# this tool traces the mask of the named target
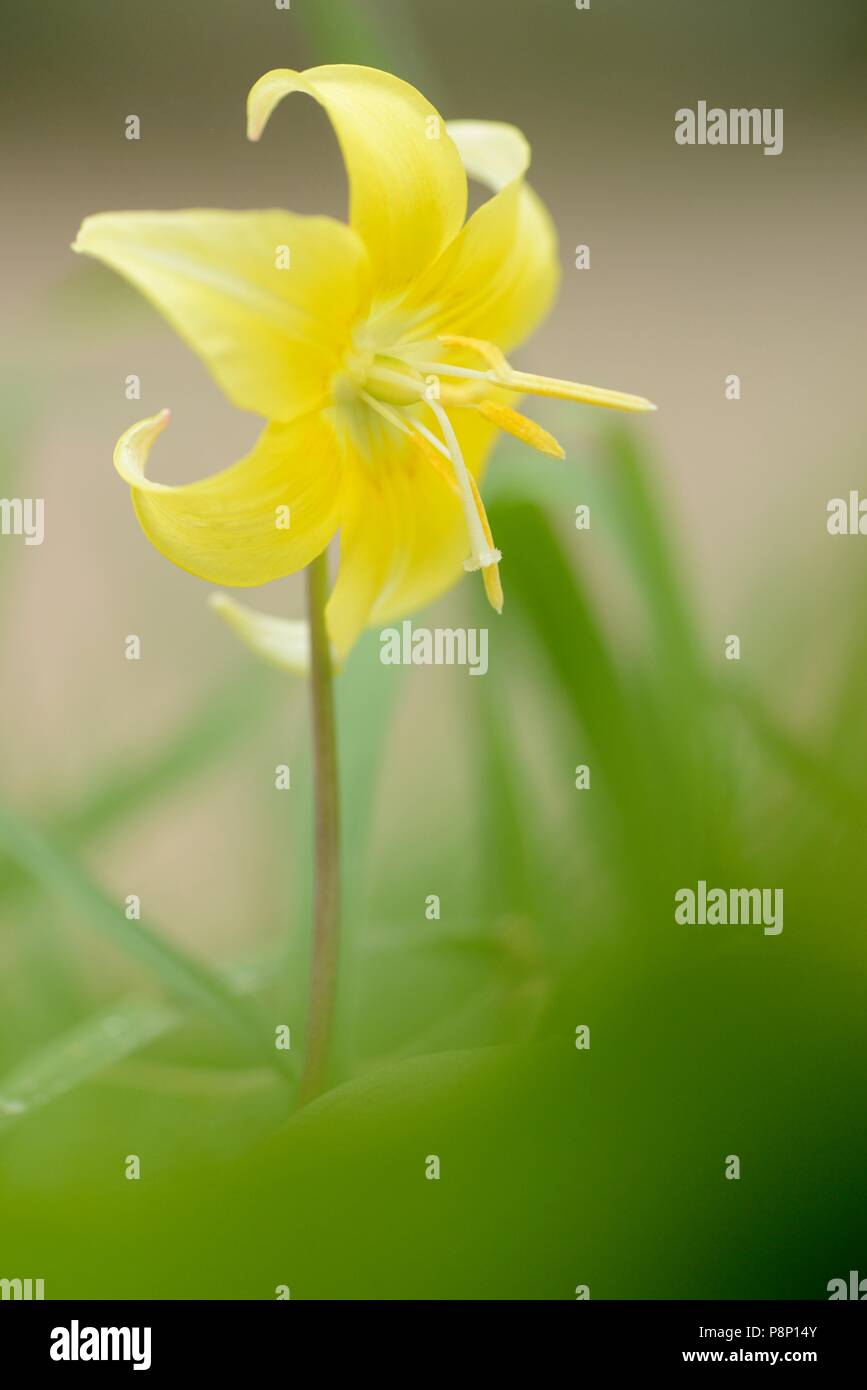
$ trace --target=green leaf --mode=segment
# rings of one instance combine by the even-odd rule
[[[303,1129],[333,1132],[333,1126],[362,1125],[368,1132],[381,1133],[389,1128],[412,1123],[444,1105],[457,1093],[471,1096],[475,1088],[503,1075],[514,1050],[506,1047],[481,1047],[414,1056],[371,1068],[363,1076],[332,1089],[295,1114],[284,1132],[287,1137]]]
[[[131,997],[90,1017],[47,1043],[12,1069],[0,1082],[0,1132],[25,1118],[35,1110],[66,1094],[182,1026],[186,1020],[186,1011],[170,1004]],[[269,956],[252,961],[234,963],[220,973],[226,986],[235,996],[249,994],[270,980],[279,962]],[[222,1071],[213,1075],[226,1076],[228,1082],[253,1075],[245,1071],[240,1078],[233,1071]],[[173,1071],[187,1072],[191,1070],[162,1064],[162,1071],[169,1081]],[[161,1064],[153,1063],[153,1072],[160,1073]]]
[[[625,664],[598,613],[604,610],[583,579],[577,553],[571,553],[540,507],[516,500],[496,503],[490,510],[493,533],[510,563],[505,628],[513,661],[534,665],[557,688],[574,724],[573,746],[563,751],[565,777],[579,763],[591,766],[594,816],[583,821],[581,797],[577,793],[571,822],[598,839],[612,865],[617,867],[615,882],[639,905],[647,901],[679,863],[699,855],[697,846],[718,840],[710,822],[719,814],[715,803],[705,795],[702,712],[693,698],[673,717],[666,683],[661,691]],[[551,698],[541,682],[540,699]]]
[[[691,688],[700,684],[703,664],[702,656],[696,639],[694,618],[684,594],[689,590],[680,573],[651,481],[650,466],[642,452],[635,429],[619,424],[607,428],[601,438],[600,445],[603,464],[604,492],[600,499],[604,511],[611,516],[612,531],[625,562],[632,570],[636,585],[653,620],[659,657],[669,670],[676,668],[680,688],[688,676]]]
[[[89,1079],[96,1073],[117,1062],[161,1036],[180,1021],[180,1011],[163,1004],[132,1000],[92,1017],[47,1045],[0,1080],[0,1132]]]
[[[485,680],[479,681],[469,713],[474,722],[478,785],[486,791],[477,803],[484,904],[492,926],[498,917],[509,915],[533,915],[538,899],[535,866],[538,847],[532,837],[523,788],[520,784],[513,752],[509,745],[509,730],[501,692]]]
[[[813,798],[818,798],[838,815],[860,822],[867,820],[867,799],[861,789],[839,773],[832,759],[816,755],[785,727],[767,707],[755,689],[741,682],[737,687],[730,683],[721,689],[721,697],[737,707],[755,737],[758,747],[766,756],[770,755],[783,767],[794,782]]]

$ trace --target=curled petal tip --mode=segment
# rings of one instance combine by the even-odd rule
[[[248,93],[246,109],[247,121],[247,139],[254,142],[258,141],[263,132],[274,109],[284,97],[293,91],[301,90],[313,95],[302,74],[288,69],[274,69],[267,72],[255,82]]]
[[[122,478],[132,487],[145,489],[151,492],[161,492],[170,491],[164,485],[150,482],[146,477],[146,467],[153,442],[169,423],[171,412],[166,408],[154,415],[143,419],[127,429],[118,440],[114,452],[114,466]]]

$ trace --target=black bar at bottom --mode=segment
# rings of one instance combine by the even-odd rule
[[[5,1358],[25,1372],[44,1369],[64,1375],[83,1371],[92,1376],[107,1366],[116,1374],[137,1371],[158,1377],[168,1371],[228,1374],[286,1365],[287,1347],[294,1346],[301,1330],[320,1319],[310,1302],[78,1302],[0,1302],[0,1335]],[[865,1310],[842,1302],[715,1302],[591,1301],[573,1303],[568,1316],[553,1326],[581,1339],[571,1345],[575,1366],[592,1359],[600,1367],[658,1370],[703,1365],[810,1365],[824,1372],[850,1365],[855,1371],[864,1359]],[[448,1332],[438,1315],[436,1342],[426,1344],[425,1365],[429,1370],[439,1344],[444,1361],[449,1357]],[[503,1350],[521,1343],[522,1324],[513,1312]],[[345,1304],[328,1315],[352,1327],[352,1315]],[[377,1315],[368,1304],[367,1330],[375,1330]],[[526,1335],[537,1335],[531,1324]]]

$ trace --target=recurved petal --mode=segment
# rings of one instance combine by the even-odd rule
[[[271,424],[263,431],[252,451],[236,464],[203,480],[174,487],[151,481],[145,472],[152,444],[169,420],[168,410],[135,424],[119,438],[113,459],[118,472],[131,487],[134,506],[143,530],[157,549],[178,566],[213,583],[241,587],[260,585],[302,569],[326,547],[337,526],[341,467],[338,445],[331,427],[321,416],[311,415],[290,424]]]
[[[248,136],[258,140],[272,111],[283,98],[293,92],[305,92],[324,107],[334,127],[348,171],[351,223],[368,248],[373,265],[375,292],[382,299],[400,294],[443,250],[459,232],[466,212],[467,184],[461,157],[437,111],[414,87],[386,72],[360,66],[332,64],[299,72],[286,69],[272,70],[259,79],[248,95]]]
[[[331,378],[350,339],[352,326],[369,308],[369,268],[364,246],[351,229],[330,218],[297,216],[279,211],[197,211],[104,213],[85,219],[72,249],[98,258],[128,279],[160,310],[187,344],[202,357],[231,401],[239,407],[276,420],[290,420],[318,405],[328,393]]]
[[[409,292],[389,317],[403,342],[422,342],[443,333],[459,333],[493,342],[508,350],[529,336],[550,309],[560,277],[556,232],[548,212],[524,179],[530,160],[530,147],[518,128],[500,123],[477,121],[449,122],[448,130],[461,154],[468,175],[482,182],[494,195],[478,209],[449,248]]]

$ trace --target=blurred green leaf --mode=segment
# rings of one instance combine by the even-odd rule
[[[595,479],[604,516],[610,516],[611,532],[628,567],[632,570],[636,585],[653,620],[656,637],[657,659],[676,670],[678,683],[690,699],[702,678],[703,659],[696,638],[694,618],[686,596],[689,588],[675,560],[670,538],[671,524],[666,525],[661,506],[653,494],[648,460],[641,452],[636,428],[618,424],[607,427],[599,439],[604,471]]]
[[[623,681],[586,591],[566,557],[558,535],[543,511],[532,502],[497,503],[491,510],[491,523],[501,549],[515,558],[509,573],[509,598],[520,608],[536,646],[569,701],[598,757],[619,782],[631,779],[637,753]]]
[[[680,668],[672,663],[657,670],[654,647],[652,681],[618,655],[579,568],[577,555],[570,554],[542,509],[531,502],[496,502],[490,509],[493,532],[505,554],[510,556],[508,599],[511,613],[518,612],[522,624],[508,627],[515,659],[527,664],[529,650],[541,658],[539,676],[555,682],[575,724],[574,743],[567,755],[572,767],[586,763],[591,769],[594,815],[583,822],[604,848],[616,883],[640,904],[675,872],[674,865],[720,850],[724,804],[706,796],[707,780],[712,772],[712,756],[705,739],[705,702],[675,697]],[[576,794],[576,808],[569,822],[574,825],[580,816],[581,794]]]
[[[475,727],[474,747],[478,758],[478,785],[485,789],[475,808],[478,814],[480,859],[483,869],[482,898],[491,919],[518,914],[531,914],[537,901],[537,883],[533,869],[535,842],[530,844],[530,820],[526,812],[526,798],[517,778],[516,765],[509,745],[503,697],[486,680],[480,682],[471,711]]]
[[[586,533],[605,544],[614,543],[627,573],[631,573],[636,593],[651,619],[655,658],[663,669],[676,669],[682,692],[691,699],[693,686],[701,686],[703,663],[686,579],[675,556],[671,524],[666,518],[666,506],[657,495],[652,466],[636,426],[604,421],[585,423],[579,436],[572,415],[551,410],[551,426],[568,446],[566,460],[541,459],[510,445],[497,450],[484,491],[492,501],[532,502],[545,508],[550,521],[572,526],[575,508],[580,502],[590,505],[594,531]]]
[[[94,1015],[76,1028],[55,1039],[0,1080],[0,1132],[90,1078],[96,1073],[143,1047],[177,1023],[179,1013],[166,1005],[133,1000],[123,1002],[116,1008]]]
[[[186,1020],[185,1011],[168,1004],[133,997],[120,1000],[109,1009],[97,1012],[34,1052],[0,1080],[0,1132],[45,1105],[97,1076],[181,1026]],[[269,956],[255,961],[235,963],[217,972],[234,996],[248,995],[259,988],[273,976],[277,962]],[[168,1082],[169,1065],[153,1062],[154,1073],[162,1069]],[[220,1074],[232,1078],[235,1074],[221,1069]],[[178,1069],[202,1073],[202,1068]]]
[[[335,1074],[346,1075],[355,1047],[356,1018],[363,1005],[358,989],[359,971],[356,964],[364,948],[362,927],[366,919],[369,892],[370,846],[394,713],[404,688],[404,668],[383,666],[379,659],[379,640],[371,632],[359,641],[346,667],[337,680],[338,752],[338,773],[340,781],[341,851],[342,881],[341,974],[334,1048]],[[308,815],[308,834],[312,819]],[[304,920],[310,921],[309,910]]]
[[[412,1115],[420,1116],[442,1103],[454,1092],[500,1075],[507,1063],[510,1049],[486,1047],[461,1050],[441,1051],[434,1054],[401,1059],[369,1070],[361,1077],[333,1089],[295,1113],[285,1133],[337,1127],[351,1122],[378,1133],[382,1126],[394,1125],[399,1116],[402,1124]]]
[[[742,683],[735,687],[729,685],[721,693],[721,700],[729,702],[739,711],[753,733],[757,750],[765,757],[771,756],[807,794],[818,798],[838,814],[861,823],[867,818],[867,796],[847,778],[841,775],[831,759],[818,756],[801,740],[790,732],[770,710],[756,690]]]

